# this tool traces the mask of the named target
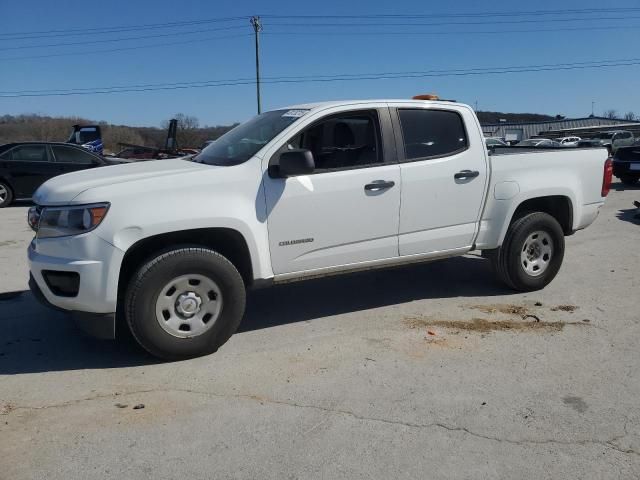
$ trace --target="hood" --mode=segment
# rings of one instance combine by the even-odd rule
[[[83,192],[95,188],[122,184],[162,177],[180,175],[212,168],[207,165],[186,161],[174,159],[129,163],[90,169],[58,176],[46,182],[35,192],[33,199],[36,203],[46,205],[57,205],[71,202]]]

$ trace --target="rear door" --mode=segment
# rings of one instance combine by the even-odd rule
[[[488,180],[486,152],[473,112],[469,109],[461,106],[429,106],[425,108],[401,107],[393,109],[394,124],[397,132],[402,184],[399,242],[400,255],[427,254],[471,247],[477,231]]]
[[[313,174],[286,178],[273,178],[266,173],[264,178],[271,259],[274,273],[283,274],[344,266],[398,257],[398,231],[401,183],[389,113],[386,108],[356,109],[325,115],[285,142],[270,158],[270,165],[274,165],[281,153],[292,148],[304,148],[313,152],[316,168]]]
[[[15,147],[3,155],[3,161],[11,177],[11,182],[14,189],[16,198],[30,198],[37,188],[48,179],[56,175],[56,169],[50,158],[47,145],[43,144],[23,144]]]

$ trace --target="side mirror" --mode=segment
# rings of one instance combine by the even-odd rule
[[[279,157],[277,169],[274,169],[275,176],[283,178],[292,176],[307,175],[312,173],[315,169],[315,163],[312,152],[310,150],[302,149],[284,151]]]

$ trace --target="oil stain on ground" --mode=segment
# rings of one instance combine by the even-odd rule
[[[489,304],[487,305],[474,305],[467,307],[470,309],[475,309],[487,314],[493,314],[497,313],[510,314],[522,316],[526,315],[530,312],[527,307],[521,305],[505,304]]]
[[[427,317],[406,317],[403,322],[410,328],[421,328],[436,327],[462,331],[469,331],[483,333],[487,333],[495,331],[561,331],[567,323],[560,321],[549,322],[535,321],[528,321],[502,320],[492,321],[480,318],[474,318],[470,320],[455,320],[435,319]]]

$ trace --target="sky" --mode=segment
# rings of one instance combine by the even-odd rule
[[[260,14],[264,29],[260,35],[262,76],[269,82],[262,85],[263,110],[312,101],[369,98],[409,98],[417,94],[434,92],[444,98],[459,100],[486,111],[527,112],[578,117],[589,115],[594,101],[596,116],[609,109],[640,114],[640,1],[547,0],[441,1],[397,0],[393,2],[328,0],[321,2],[284,1],[112,0],[105,2],[33,0],[25,2],[0,0],[3,28],[0,34],[0,115],[28,113],[61,116],[77,116],[119,124],[156,127],[178,111],[198,118],[201,125],[222,125],[245,120],[256,113],[254,37],[248,18]],[[161,85],[172,89],[88,95],[41,96],[54,90],[85,89],[90,92],[104,87]],[[200,88],[173,88],[178,84],[223,80],[228,85]],[[507,67],[533,67],[541,71],[486,74]],[[304,77],[315,81],[276,83],[271,77]],[[317,81],[343,75],[368,74],[349,81]],[[576,69],[583,62],[600,65],[604,60],[607,67]],[[381,73],[400,73],[407,78],[379,78]],[[31,90],[39,96],[6,97]]]

